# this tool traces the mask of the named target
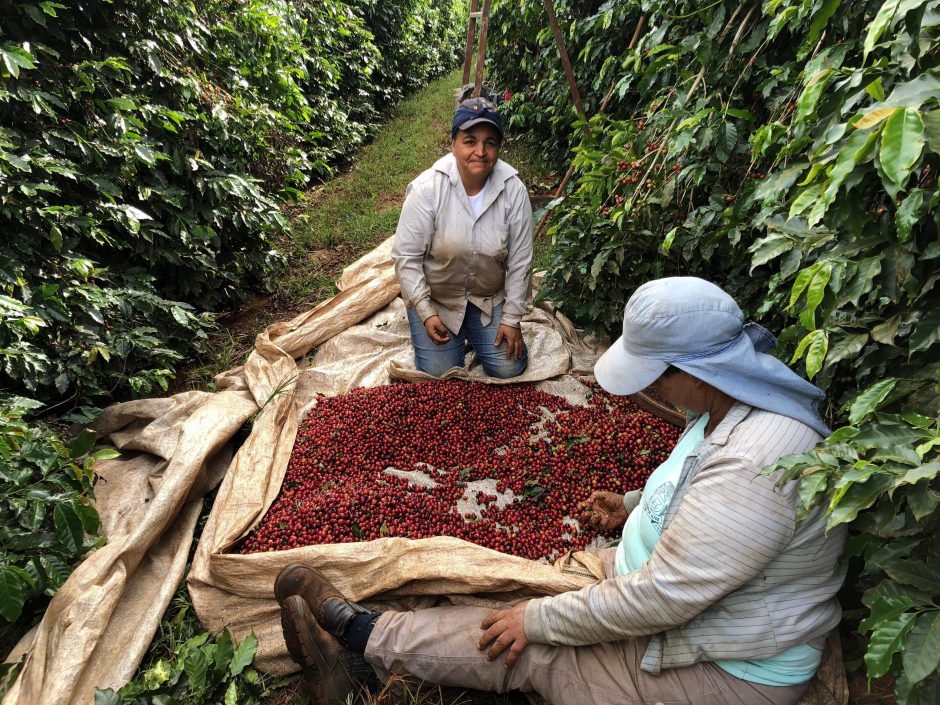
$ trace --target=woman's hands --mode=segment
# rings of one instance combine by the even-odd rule
[[[579,503],[576,509],[578,520],[604,530],[612,529],[622,525],[626,522],[628,514],[624,505],[624,496],[616,493],[605,491],[594,491],[586,501]]]
[[[432,315],[424,321],[425,330],[429,338],[437,345],[442,345],[450,341],[450,336],[448,330],[440,317],[436,315]]]
[[[524,618],[527,601],[523,601],[508,609],[490,612],[481,623],[481,627],[484,631],[477,648],[482,651],[490,647],[486,657],[488,661],[493,661],[504,651],[508,648],[509,652],[506,657],[505,666],[508,669],[512,667],[529,643],[526,637],[524,627]]]
[[[506,356],[510,359],[517,360],[521,359],[524,347],[523,339],[520,328],[516,328],[505,324],[500,324],[494,342],[494,347],[499,347],[501,343],[505,340],[507,344]]]

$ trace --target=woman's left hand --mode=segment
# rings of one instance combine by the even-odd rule
[[[485,630],[477,648],[482,651],[490,647],[486,657],[488,661],[493,661],[504,651],[508,648],[510,652],[506,655],[505,666],[509,670],[529,643],[526,637],[524,627],[524,618],[527,601],[523,601],[508,609],[493,611],[486,616],[481,624],[481,628]]]
[[[507,344],[506,356],[510,359],[517,360],[521,359],[524,347],[524,343],[520,328],[516,328],[505,324],[500,324],[494,342],[494,346],[499,347],[501,343],[505,340]]]

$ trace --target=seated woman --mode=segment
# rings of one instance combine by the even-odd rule
[[[767,352],[775,339],[759,325],[744,324],[742,312],[732,298],[710,282],[686,277],[655,280],[638,288],[626,305],[622,335],[595,365],[596,380],[612,394],[631,394],[652,385],[665,400],[689,411],[689,423],[672,454],[650,477],[642,493],[596,493],[580,508],[582,520],[608,528],[624,523],[620,546],[602,552],[607,579],[578,591],[524,601],[499,612],[473,607],[439,607],[409,612],[370,612],[344,598],[319,572],[298,564],[284,568],[275,585],[288,650],[303,668],[307,689],[322,702],[338,702],[379,674],[402,672],[442,685],[502,692],[514,689],[537,692],[549,703],[572,705],[611,704],[790,705],[798,702],[819,664],[824,638],[841,620],[836,595],[845,576],[839,561],[847,537],[844,525],[826,532],[826,512],[821,506],[797,524],[798,480],[777,488],[777,477],[760,473],[783,455],[809,451],[829,431],[814,409],[823,394]]]
[[[504,378],[520,375],[527,367],[527,350],[520,331],[520,320],[526,312],[530,288],[528,272],[533,253],[532,213],[527,191],[513,168],[498,158],[503,135],[502,121],[494,106],[480,97],[461,102],[453,118],[451,152],[409,184],[392,249],[396,272],[407,308],[417,369],[438,376],[452,368],[464,366],[464,341],[470,342],[487,375]]]

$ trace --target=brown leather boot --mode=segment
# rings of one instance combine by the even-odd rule
[[[275,597],[282,608],[290,596],[299,595],[305,600],[319,626],[335,636],[341,636],[349,623],[357,614],[369,612],[356,603],[346,599],[321,572],[303,564],[295,563],[284,568],[277,577],[275,585]]]
[[[281,621],[284,638],[291,656],[302,668],[304,690],[312,699],[313,705],[341,705],[356,701],[354,697],[369,689],[370,681],[376,680],[374,672],[359,654],[342,647],[337,640],[322,629],[317,623],[305,599],[299,595],[288,595],[281,603]]]

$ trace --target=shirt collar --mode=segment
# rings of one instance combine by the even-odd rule
[[[504,187],[505,182],[517,174],[517,170],[507,163],[499,158],[489,178],[490,188],[494,188],[496,192],[502,191]],[[439,171],[447,175],[454,186],[457,184],[460,178],[455,157],[452,153],[448,153],[439,159],[432,167],[434,170]]]
[[[716,428],[698,444],[688,457],[698,457],[704,450],[706,446],[724,446],[727,442],[731,433],[737,425],[743,421],[753,408],[749,405],[736,401]],[[686,428],[691,428],[701,416],[699,415],[689,417]]]

